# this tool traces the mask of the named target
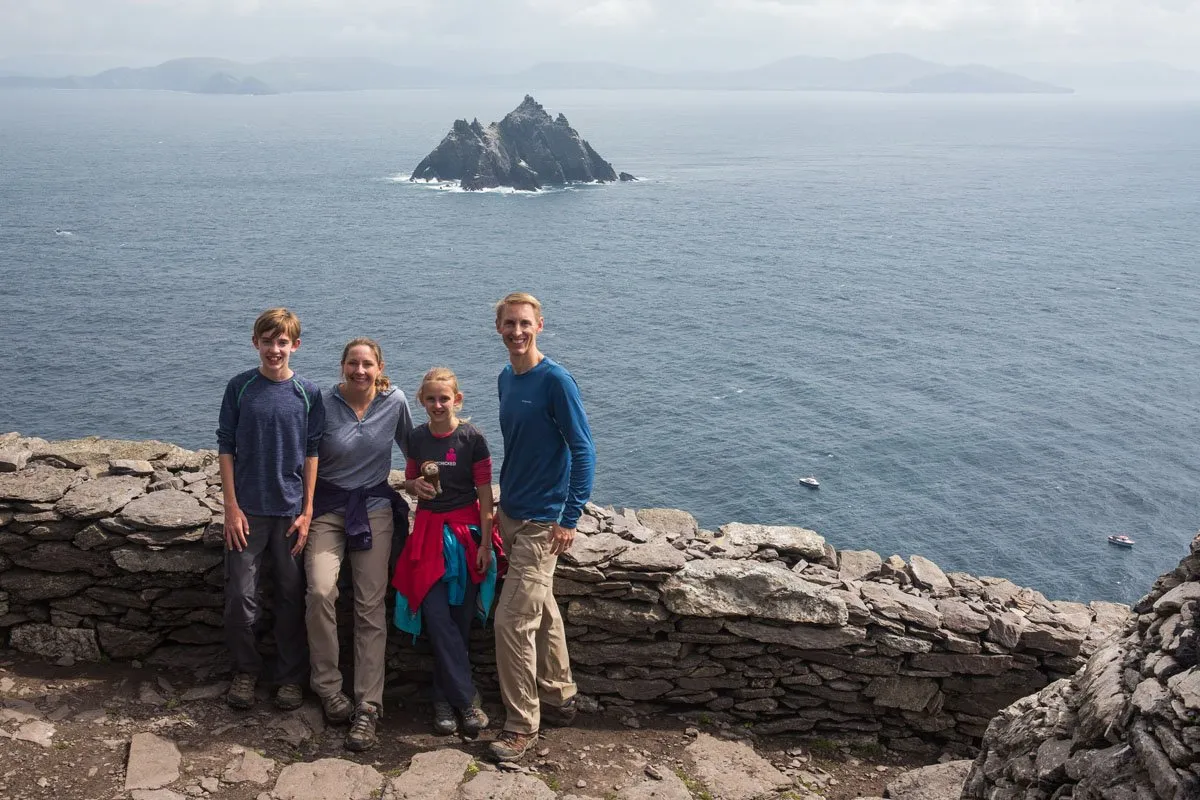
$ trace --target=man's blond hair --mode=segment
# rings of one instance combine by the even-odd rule
[[[539,300],[531,294],[523,292],[514,292],[507,295],[498,302],[495,307],[496,317],[496,322],[499,323],[505,306],[516,305],[529,305],[534,309],[535,315],[538,319],[542,318],[542,306]]]

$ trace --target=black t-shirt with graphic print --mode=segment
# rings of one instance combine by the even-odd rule
[[[429,460],[438,463],[441,493],[430,500],[419,500],[418,507],[437,512],[445,512],[473,504],[476,500],[476,465],[486,460],[490,463],[490,454],[485,436],[469,422],[461,422],[449,435],[437,436],[431,433],[427,423],[414,428],[409,433],[405,450],[408,460],[406,476],[411,476],[415,464],[418,476],[421,465]],[[486,481],[491,482],[489,465]]]

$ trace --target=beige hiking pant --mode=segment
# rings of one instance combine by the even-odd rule
[[[540,703],[560,707],[577,692],[571,673],[563,623],[552,589],[557,556],[550,553],[550,523],[514,520],[498,510],[497,516],[509,567],[496,609],[495,620],[497,668],[507,717],[503,730],[525,734],[538,732],[540,721]]]
[[[369,550],[350,552],[354,594],[354,699],[356,704],[367,701],[382,708],[387,634],[385,599],[389,583],[391,542],[393,534],[392,509],[385,508],[369,514],[373,543]],[[306,599],[306,620],[310,657],[310,686],[322,699],[342,691],[342,675],[339,668],[339,647],[335,605],[339,595],[338,582],[346,541],[344,515],[329,512],[312,521],[305,551],[305,561],[308,585]]]

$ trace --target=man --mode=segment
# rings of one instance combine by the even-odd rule
[[[517,761],[536,743],[541,720],[562,725],[570,724],[575,716],[576,686],[572,678],[562,619],[551,587],[558,555],[571,548],[576,525],[593,487],[595,449],[577,385],[567,370],[537,350],[537,336],[544,326],[540,301],[527,293],[512,293],[496,304],[496,327],[508,351],[510,363],[498,376],[499,412],[505,452],[500,478],[499,527],[509,566],[495,617],[497,666],[507,717],[503,731],[489,748],[497,761]]]

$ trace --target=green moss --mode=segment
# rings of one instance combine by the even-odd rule
[[[713,796],[707,789],[701,781],[689,775],[680,768],[675,769],[676,776],[682,781],[689,792],[695,800],[713,800]]]
[[[561,783],[556,775],[550,774],[539,773],[536,777],[540,778],[552,791],[557,792],[561,791]]]
[[[832,740],[821,738],[816,738],[805,741],[805,745],[812,755],[819,758],[829,759],[835,756],[838,752],[840,747],[838,743]]]
[[[851,752],[855,755],[861,758],[874,761],[880,761],[885,759],[887,754],[885,748],[877,742],[872,743],[862,743],[851,746]]]
[[[462,781],[465,782],[479,774],[480,768],[476,762],[472,761],[465,769]]]

